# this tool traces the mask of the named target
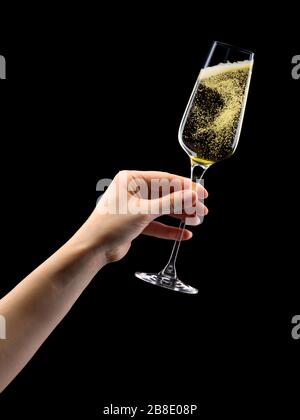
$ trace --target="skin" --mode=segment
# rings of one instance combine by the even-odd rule
[[[182,240],[189,240],[193,234],[185,228],[181,233],[178,228],[156,222],[156,218],[165,213],[164,206],[168,200],[171,204],[171,209],[175,209],[178,204],[183,203],[183,210],[179,215],[171,212],[170,216],[186,220],[188,216],[189,224],[195,225],[200,223],[198,216],[206,214],[207,209],[200,200],[207,196],[206,190],[200,185],[192,184],[188,179],[167,173],[158,172],[121,171],[115,178],[98,203],[96,208],[87,220],[70,240],[25,278],[10,292],[0,300],[0,314],[4,316],[6,320],[7,339],[0,341],[0,393],[24,367],[53,330],[66,314],[97,273],[102,267],[111,262],[117,261],[124,257],[128,251],[133,240],[141,234],[172,240],[178,239],[178,235],[182,235]],[[141,179],[149,186],[153,178],[160,179],[176,180],[180,186],[178,191],[151,200],[133,191],[128,192],[128,183],[135,185],[137,179]],[[111,199],[120,199],[120,190],[135,205],[145,210],[156,200],[158,210],[157,214],[108,214],[104,211]],[[196,204],[196,209],[190,214]]]

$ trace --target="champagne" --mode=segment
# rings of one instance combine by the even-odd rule
[[[183,145],[193,161],[204,165],[208,165],[227,158],[233,154],[239,138],[253,63],[250,59],[241,62],[221,64],[203,69],[200,73],[197,83],[187,109],[182,134],[182,139]]]

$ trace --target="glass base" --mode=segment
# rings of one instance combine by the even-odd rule
[[[175,278],[158,273],[159,274],[152,273],[136,272],[135,275],[138,278],[146,282],[178,292],[190,294],[197,294],[198,290],[191,286],[185,284],[177,278]]]

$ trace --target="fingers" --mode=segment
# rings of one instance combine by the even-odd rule
[[[208,214],[208,209],[201,201],[197,201],[195,206],[195,210],[192,214],[188,214],[184,211],[180,214],[171,213],[170,216],[176,218],[180,220],[184,220],[188,217],[196,216],[204,216]]]
[[[208,193],[206,189],[199,183],[191,182],[190,178],[180,176],[166,172],[156,171],[122,171],[121,173],[126,176],[138,179],[142,179],[150,186],[153,180],[160,181],[167,181],[178,189],[192,189],[196,191],[199,197],[203,199],[208,197]]]
[[[197,201],[197,193],[192,190],[182,190],[163,196],[163,197],[151,200],[143,200],[143,204],[147,207],[148,213],[152,215],[150,216],[154,219],[160,215],[173,213],[177,214],[181,214],[184,212],[191,214],[193,213],[193,209]]]
[[[198,183],[192,182],[190,178],[188,178],[180,176],[165,172],[151,171],[146,171],[146,179],[148,178],[151,182],[151,179],[166,179],[171,183],[175,185],[181,185],[182,190],[183,189],[192,189],[196,191],[200,200],[201,197],[203,199],[208,197],[208,193],[207,191],[202,184]]]
[[[156,221],[152,221],[145,229],[142,233],[149,236],[153,236],[159,238],[171,240],[179,240],[181,237],[181,240],[187,240],[191,238],[192,236],[192,232],[186,229],[180,229],[176,227],[166,225],[162,223]]]
[[[118,175],[118,181],[124,188],[120,191],[124,191],[128,188],[129,193],[122,196],[125,202],[125,207],[135,214],[139,213],[150,215],[149,220],[153,220],[157,217],[164,214],[182,215],[185,216],[190,225],[200,223],[196,216],[204,216],[208,211],[205,205],[200,201],[203,197],[207,197],[208,193],[201,184],[191,183],[190,179],[163,172],[153,171],[147,171],[143,172],[135,171],[121,171]]]
[[[208,209],[202,202],[198,200],[198,196],[196,192],[192,190],[182,190],[162,197],[158,199],[152,200],[142,200],[142,207],[146,207],[146,213],[149,214],[151,219],[153,220],[161,215],[170,215],[174,217],[179,218],[182,220],[187,220],[189,224],[193,225],[195,224],[199,224],[198,216],[202,216],[208,214]]]
[[[181,214],[177,214],[173,213],[169,215],[172,217],[178,219],[185,222],[187,225],[194,226],[201,224],[203,217],[204,216],[208,214],[208,209],[203,203],[198,201],[196,204],[196,210],[192,214],[188,214],[185,212]]]

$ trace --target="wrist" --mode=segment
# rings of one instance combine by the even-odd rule
[[[74,257],[75,258],[80,261],[84,261],[88,263],[92,268],[93,266],[95,272],[99,271],[106,263],[105,253],[103,249],[102,245],[96,244],[89,240],[86,240],[86,238],[82,238],[76,234],[62,247],[71,252]]]
[[[63,247],[68,252],[70,252],[77,261],[81,261],[90,266],[95,273],[99,271],[106,264],[105,253],[102,244],[96,243],[89,237],[85,235],[82,235],[79,230]]]
[[[107,264],[105,253],[105,238],[99,235],[100,228],[95,221],[93,214],[87,220],[66,244],[66,245],[70,246],[82,257],[90,259],[100,269]]]

